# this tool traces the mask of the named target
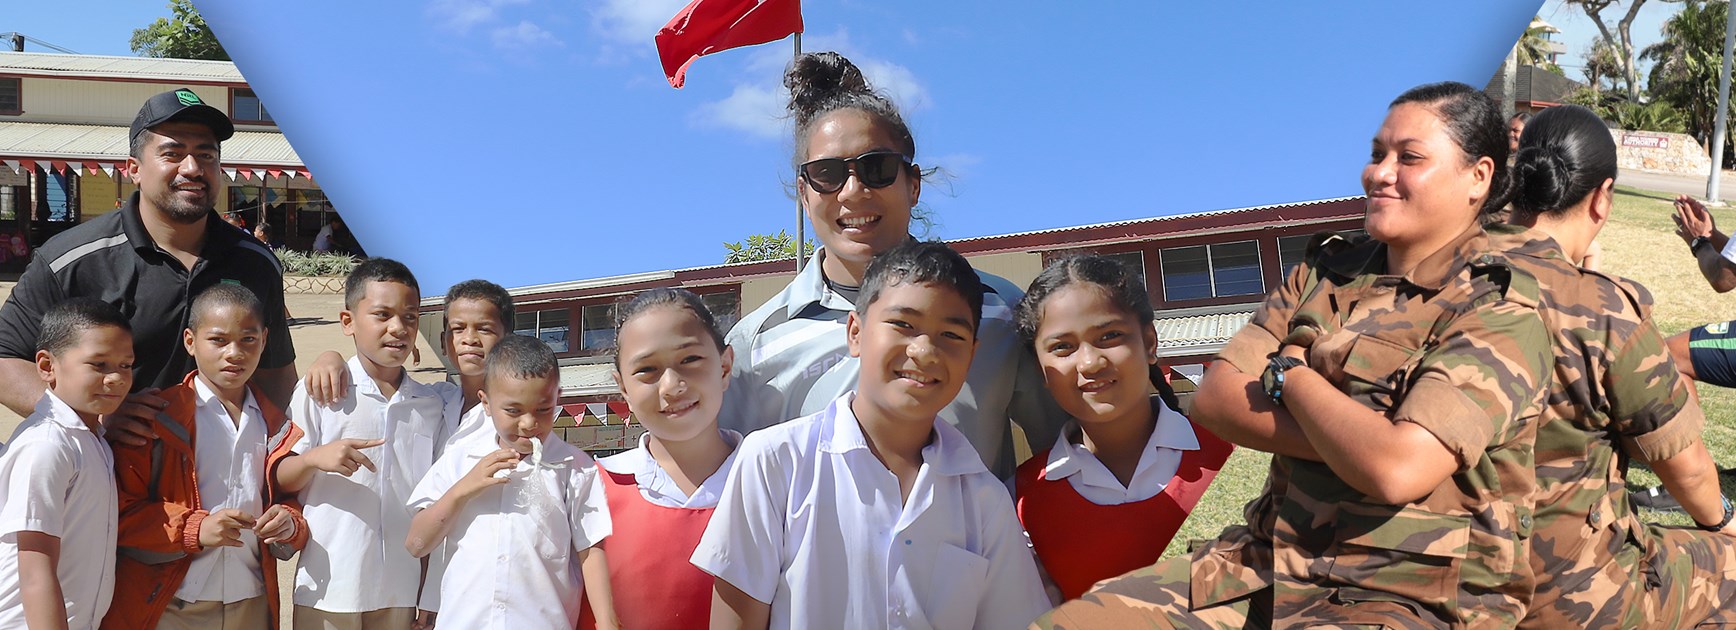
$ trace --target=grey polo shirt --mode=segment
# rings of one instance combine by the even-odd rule
[[[92,297],[116,306],[129,319],[133,332],[136,362],[133,390],[174,386],[197,367],[181,342],[191,303],[202,290],[222,282],[237,283],[250,289],[262,301],[268,336],[260,368],[277,368],[293,364],[295,354],[286,321],[281,267],[274,255],[251,235],[222,220],[214,211],[206,219],[206,241],[199,259],[190,270],[154,242],[140,220],[136,191],[121,208],[60,233],[36,250],[27,269],[0,310],[0,358],[34,359],[43,315],[56,304],[70,297]]]
[[[819,264],[822,248],[784,290],[736,324],[725,339],[734,352],[734,367],[718,425],[744,433],[821,411],[833,400],[856,388],[860,362],[849,355],[845,328],[848,315],[856,306],[827,287]],[[1019,424],[1031,444],[1051,445],[1066,417],[1044,387],[1034,356],[1022,346],[1012,320],[1012,309],[1023,292],[1001,277],[977,272],[986,288],[977,348],[966,382],[956,399],[938,415],[967,436],[991,472],[1005,480],[1016,467],[1008,419]]]

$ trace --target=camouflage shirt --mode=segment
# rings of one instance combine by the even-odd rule
[[[1551,352],[1548,334],[1538,313],[1537,283],[1491,250],[1483,231],[1473,227],[1404,276],[1384,274],[1386,247],[1370,239],[1316,253],[1277,289],[1219,355],[1246,374],[1260,374],[1295,322],[1310,322],[1322,333],[1309,349],[1308,364],[1353,399],[1398,421],[1412,422],[1433,433],[1460,461],[1457,472],[1419,501],[1405,505],[1382,504],[1357,491],[1322,463],[1275,455],[1265,490],[1246,509],[1249,526],[1230,530],[1194,553],[1193,607],[1209,606],[1272,585],[1274,623],[1280,626],[1326,620],[1340,612],[1352,618],[1357,602],[1399,602],[1430,626],[1512,627],[1523,614],[1534,583],[1527,560],[1535,476],[1532,449],[1548,383]]]
[[[1515,267],[1538,279],[1542,297],[1540,312],[1556,339],[1554,378],[1536,444],[1537,494],[1531,562],[1536,575],[1543,576],[1524,627],[1619,627],[1644,585],[1637,583],[1646,530],[1628,503],[1626,488],[1627,459],[1636,454],[1649,461],[1669,458],[1691,445],[1698,437],[1705,421],[1666,349],[1663,336],[1649,320],[1651,297],[1641,286],[1622,279],[1583,270],[1568,261],[1557,243],[1543,232],[1509,225],[1488,227],[1492,246],[1505,251]]]

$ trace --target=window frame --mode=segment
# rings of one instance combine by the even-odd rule
[[[1240,298],[1248,296],[1263,295],[1267,290],[1264,272],[1263,248],[1258,238],[1232,241],[1214,242],[1158,248],[1159,264],[1158,270],[1163,282],[1162,301],[1166,303],[1178,302],[1183,303]],[[1250,244],[1254,247],[1255,260],[1253,267],[1256,271],[1259,286],[1258,290],[1246,293],[1225,294],[1220,289],[1220,282],[1214,249],[1223,246],[1239,245]],[[1173,285],[1170,281],[1170,276],[1164,266],[1166,252],[1188,249],[1204,248],[1208,294],[1204,296],[1172,297],[1171,292]]]
[[[23,99],[24,95],[23,84],[23,78],[15,76],[0,76],[0,84],[4,84],[9,82],[16,86],[15,90],[17,103],[17,107],[13,109],[0,108],[0,115],[9,116],[17,116],[23,114]]]
[[[229,89],[229,114],[232,122],[239,124],[268,125],[275,125],[276,123],[256,91],[250,88],[242,88],[238,87]],[[240,110],[235,105],[241,96],[239,92],[246,92],[257,106],[255,114],[262,116],[262,118],[244,118],[240,116]]]

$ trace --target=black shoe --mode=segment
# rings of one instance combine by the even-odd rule
[[[1656,486],[1630,492],[1630,501],[1634,506],[1651,510],[1680,512],[1684,510],[1679,502],[1660,486]]]

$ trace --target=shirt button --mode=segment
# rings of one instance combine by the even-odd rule
[[[1519,520],[1520,526],[1525,529],[1530,529],[1532,526],[1532,520],[1530,515],[1522,515]]]
[[[1594,526],[1600,524],[1601,520],[1601,513],[1597,512],[1593,512],[1590,516],[1590,521]]]

